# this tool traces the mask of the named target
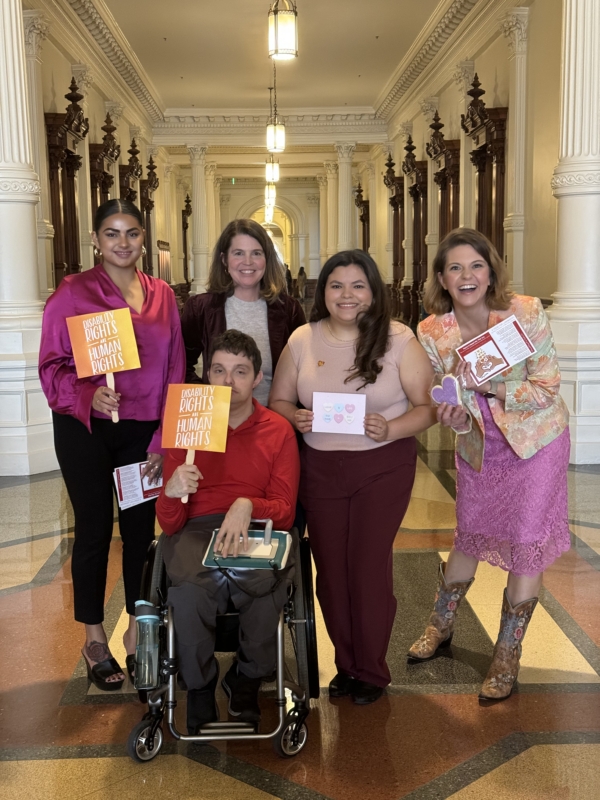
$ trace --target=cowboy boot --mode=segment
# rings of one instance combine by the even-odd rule
[[[439,582],[434,607],[424,634],[412,646],[408,652],[408,658],[416,660],[426,660],[432,658],[439,647],[446,647],[450,645],[453,637],[455,619],[461,600],[466,594],[475,578],[462,582],[446,583],[444,575],[446,564],[442,563],[440,567]]]
[[[493,653],[493,659],[479,694],[479,698],[485,700],[500,700],[508,698],[511,693],[519,671],[519,665],[522,649],[522,641],[534,610],[538,602],[538,598],[534,598],[524,601],[512,608],[505,589],[503,600],[500,629],[497,641]]]

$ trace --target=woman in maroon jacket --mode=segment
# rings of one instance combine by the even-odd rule
[[[250,219],[235,219],[227,225],[215,246],[206,293],[190,297],[184,308],[182,322],[187,364],[186,382],[199,382],[195,368],[200,356],[206,354],[211,340],[228,329],[237,329],[253,337],[260,349],[263,361],[263,380],[254,391],[255,400],[267,406],[273,372],[291,333],[306,322],[304,313],[298,301],[286,294],[285,273],[271,240],[262,226]],[[203,365],[202,382],[207,382],[206,370]]]

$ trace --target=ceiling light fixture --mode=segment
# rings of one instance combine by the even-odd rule
[[[273,87],[269,87],[270,95],[270,114],[267,126],[266,139],[266,146],[268,151],[272,153],[277,153],[284,152],[285,148],[285,124],[282,118],[278,116],[277,111],[276,69],[276,65],[273,61],[274,77]]]
[[[274,206],[265,206],[264,213],[264,222],[267,223],[271,223],[273,222],[274,212]]]
[[[272,154],[266,163],[266,179],[267,183],[273,183],[279,181],[280,174],[279,167],[279,162],[275,160]]]
[[[290,60],[298,56],[297,10],[294,0],[276,0],[271,5],[268,15],[268,45],[269,57],[278,60]]]
[[[267,183],[265,187],[265,205],[274,205],[276,198],[276,185],[273,183]]]

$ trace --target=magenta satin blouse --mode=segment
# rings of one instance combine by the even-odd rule
[[[100,264],[90,270],[65,277],[56,291],[47,300],[43,318],[39,365],[40,381],[50,407],[55,412],[74,416],[90,429],[90,415],[107,420],[106,415],[91,409],[93,396],[98,387],[106,384],[105,376],[94,376],[82,379],[77,378],[66,322],[67,317],[128,307],[121,293]],[[145,296],[141,314],[130,308],[141,365],[140,369],[115,373],[115,390],[121,394],[119,409],[119,418],[143,421],[161,420],[169,383],[183,383],[185,372],[185,355],[175,295],[166,282],[137,271]],[[162,432],[160,427],[154,435],[149,447],[148,452],[162,453],[161,440]]]

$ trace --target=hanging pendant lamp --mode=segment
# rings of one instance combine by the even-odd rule
[[[274,183],[267,183],[265,187],[265,205],[274,205],[276,198],[276,187]]]
[[[297,8],[294,0],[276,0],[271,5],[268,15],[268,47],[269,57],[278,60],[290,60],[298,56]]]
[[[274,71],[274,80],[273,87],[270,87],[270,115],[267,126],[266,137],[266,146],[268,151],[272,153],[277,153],[284,152],[285,148],[285,124],[282,118],[278,116],[277,111],[276,71],[276,66],[274,61],[273,65]],[[273,103],[271,107],[271,96],[273,99]]]
[[[273,222],[274,214],[274,206],[265,206],[264,213],[264,222],[267,223],[271,223]]]
[[[279,181],[280,172],[279,171],[279,162],[275,160],[272,155],[266,162],[266,171],[265,178],[268,183],[274,183]]]

